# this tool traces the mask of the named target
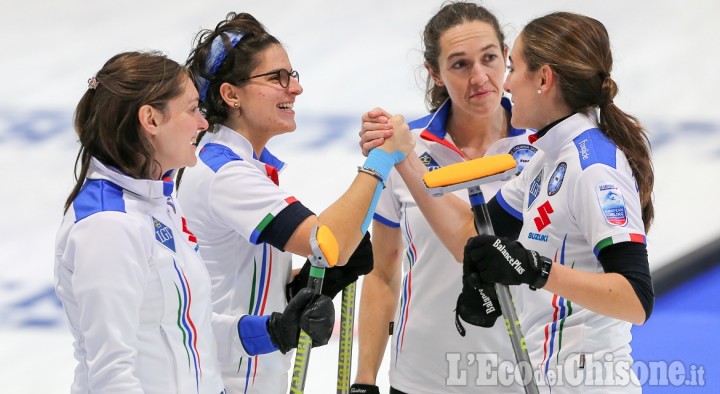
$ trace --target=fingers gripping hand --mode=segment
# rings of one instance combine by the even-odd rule
[[[532,289],[543,287],[547,281],[553,262],[535,251],[525,249],[521,243],[489,235],[480,235],[469,239],[464,251],[463,269],[464,275],[476,272],[483,281],[491,283],[498,283],[509,285],[529,284]]]
[[[367,156],[370,150],[383,144],[386,138],[390,138],[393,134],[392,125],[387,122],[393,116],[381,108],[376,108],[362,115],[362,122],[361,131],[359,132],[360,140],[359,144],[362,149],[363,155]]]
[[[415,140],[410,131],[408,125],[404,120],[403,115],[395,115],[390,118],[389,122],[392,126],[393,132],[394,132],[392,137],[386,139],[383,145],[379,146],[378,149],[382,149],[391,154],[396,151],[400,151],[405,156],[411,151],[412,151],[415,145]]]

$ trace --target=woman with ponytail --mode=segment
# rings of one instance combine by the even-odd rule
[[[590,17],[559,11],[531,21],[517,37],[509,57],[509,73],[503,86],[513,100],[512,127],[537,129],[533,144],[538,150],[519,176],[505,184],[487,206],[497,235],[476,235],[469,206],[448,194],[440,198],[428,198],[422,190],[419,166],[409,159],[396,166],[435,231],[454,254],[463,254],[464,281],[470,278],[487,283],[500,283],[511,286],[537,384],[543,392],[638,393],[641,388],[631,368],[631,325],[644,323],[650,316],[654,301],[645,238],[653,219],[652,189],[653,172],[646,133],[635,118],[625,113],[613,103],[618,89],[612,77],[612,56],[608,34],[602,23]],[[461,319],[464,312],[481,313],[471,304],[461,304],[474,296],[460,297],[458,308]],[[451,241],[460,237],[470,238],[462,251]],[[462,291],[474,292],[472,286]]]

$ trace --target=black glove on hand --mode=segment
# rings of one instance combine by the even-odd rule
[[[334,305],[330,297],[321,294],[315,296],[314,301],[309,304],[302,313],[300,320],[300,328],[306,332],[312,339],[312,343],[313,347],[317,347],[325,345],[328,343],[333,331],[335,320],[335,314]]]
[[[535,251],[525,249],[521,243],[489,235],[481,235],[470,238],[464,249],[464,272],[477,272],[483,282],[498,283],[509,285],[518,285],[524,283],[529,284],[531,289],[541,288],[546,284],[552,265],[552,261]]]
[[[333,298],[348,285],[356,281],[359,276],[369,273],[373,268],[373,257],[372,246],[369,233],[366,233],[356,249],[350,257],[346,265],[325,269],[325,276],[323,281],[322,294],[327,296]],[[307,287],[311,265],[309,259],[292,281],[287,285],[286,292],[288,299],[294,297],[301,289]]]
[[[335,312],[332,300],[325,296],[318,296],[314,294],[312,289],[306,287],[298,292],[290,301],[282,313],[273,312],[267,324],[267,329],[272,343],[284,354],[297,347],[300,329],[306,330],[313,340],[313,346],[321,346],[328,342],[334,323]]]
[[[355,384],[351,385],[349,393],[352,394],[380,394],[380,392],[378,386],[365,384]]]
[[[461,336],[465,336],[466,332],[459,319],[461,318],[466,322],[472,325],[488,328],[493,327],[498,317],[502,315],[494,284],[481,281],[477,273],[472,273],[467,275],[463,274],[463,286],[462,291],[458,298],[456,306],[456,327]]]

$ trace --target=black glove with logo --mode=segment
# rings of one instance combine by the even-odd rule
[[[479,277],[477,273],[464,272],[463,277],[463,286],[462,291],[458,298],[456,306],[456,327],[461,336],[465,337],[466,331],[461,322],[460,318],[469,324],[486,328],[493,327],[498,317],[502,315],[494,284],[482,281]],[[468,270],[464,266],[464,271]]]
[[[333,298],[348,285],[356,281],[362,275],[369,273],[373,268],[373,259],[372,244],[370,240],[370,234],[366,233],[356,249],[350,257],[347,264],[326,269],[321,293],[331,298]],[[300,271],[286,287],[286,294],[289,300],[302,289],[307,286],[311,265],[309,260],[307,260]]]
[[[351,385],[349,393],[352,394],[380,394],[380,392],[378,386],[365,384],[355,384]]]
[[[498,283],[509,285],[518,285],[524,283],[529,285],[531,289],[541,288],[546,284],[552,265],[552,261],[535,251],[525,249],[521,243],[489,235],[479,235],[469,239],[465,247],[463,264],[465,272],[476,272],[483,282]]]
[[[334,324],[335,314],[334,306],[331,299],[327,296],[314,294],[312,289],[305,287],[296,296],[292,298],[283,312],[273,312],[267,324],[267,329],[272,343],[284,354],[297,347],[299,335],[301,328],[311,336],[314,347],[321,346],[327,344],[331,336]]]

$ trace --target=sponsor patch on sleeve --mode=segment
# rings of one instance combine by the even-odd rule
[[[596,191],[601,211],[605,219],[609,224],[619,226],[624,226],[628,223],[627,211],[625,205],[623,196],[619,188],[615,184],[609,183],[601,183],[596,187]]]

